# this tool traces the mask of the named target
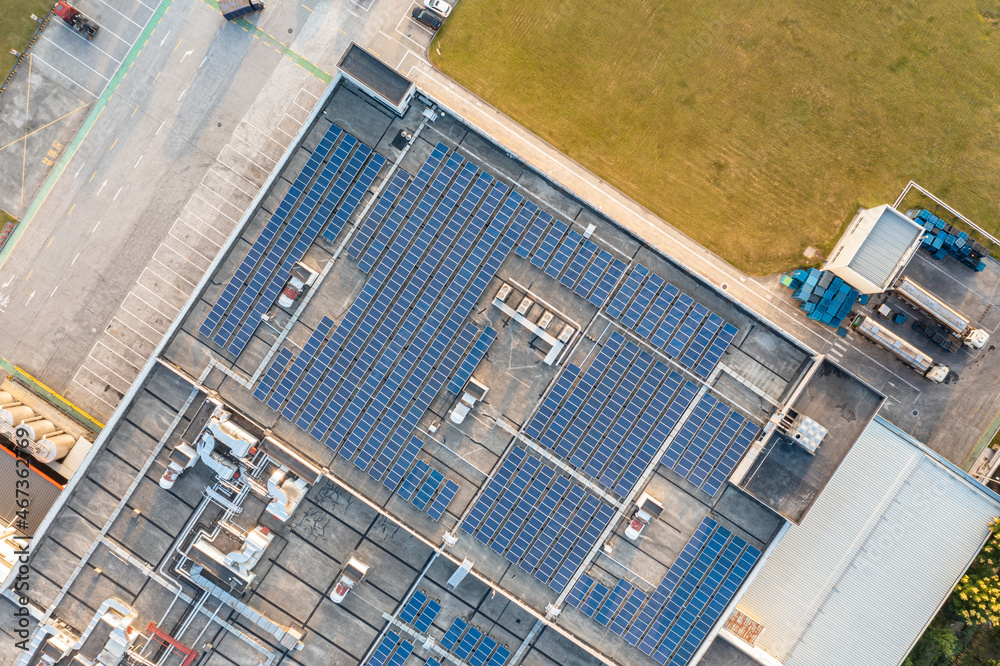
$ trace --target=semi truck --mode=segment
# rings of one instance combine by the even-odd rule
[[[52,10],[54,14],[62,19],[68,25],[86,39],[91,40],[95,37],[99,29],[99,26],[73,6],[63,0],[61,0],[55,4]]]
[[[227,20],[233,20],[239,17],[255,12],[263,10],[266,4],[261,0],[219,0],[219,9]]]
[[[937,383],[942,383],[949,373],[949,367],[935,362],[934,359],[900,338],[886,327],[877,323],[866,315],[859,315],[854,321],[853,326],[856,332],[887,351],[898,359],[918,372],[931,381]]]
[[[894,288],[897,295],[905,302],[932,317],[962,340],[965,345],[973,349],[982,349],[989,339],[989,333],[982,329],[973,326],[968,318],[946,304],[911,279],[903,275],[897,282]]]

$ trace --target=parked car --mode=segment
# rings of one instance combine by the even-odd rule
[[[311,285],[317,277],[317,273],[301,263],[297,263],[291,270],[291,275],[280,295],[278,299],[278,305],[283,308],[288,308],[292,306],[306,286]]]
[[[628,526],[625,531],[625,536],[631,540],[637,540],[648,524],[659,517],[662,512],[663,508],[661,504],[646,493],[643,493],[638,502],[635,510]]]
[[[412,10],[411,15],[415,20],[425,25],[433,30],[436,30],[440,28],[443,22],[440,16],[434,12],[427,9],[417,7]]]
[[[424,0],[424,7],[439,14],[441,17],[446,18],[452,10],[452,5],[442,0]]]

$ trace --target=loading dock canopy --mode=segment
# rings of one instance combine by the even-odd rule
[[[924,228],[886,204],[859,212],[849,226],[831,254],[823,269],[830,271],[863,294],[881,293],[886,290],[901,272],[916,251]]]

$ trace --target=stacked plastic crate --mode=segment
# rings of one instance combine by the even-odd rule
[[[939,260],[950,254],[967,266],[978,272],[985,269],[985,257],[989,256],[989,250],[969,237],[967,232],[958,230],[925,209],[918,211],[908,211],[909,215],[924,227],[925,233],[922,239],[922,247],[929,252],[934,259]]]
[[[832,273],[815,269],[796,270],[792,275],[783,277],[781,283],[793,290],[793,298],[800,302],[800,307],[811,319],[835,328],[840,327],[844,319],[848,317],[855,302],[858,298],[859,292]]]

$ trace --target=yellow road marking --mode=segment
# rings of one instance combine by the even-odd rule
[[[54,236],[52,237],[51,237],[49,242],[47,243],[46,247],[49,247],[54,239],[56,237]]]
[[[25,280],[27,281],[30,277],[33,272],[33,267],[26,276]]]
[[[111,149],[112,151],[115,146],[118,140],[117,136],[114,141],[110,147],[109,148],[109,152]]]
[[[61,117],[54,120],[30,132],[23,137],[15,140],[0,148],[1,151],[7,148],[29,136],[42,130],[74,113],[87,106],[89,104],[84,104]]]
[[[154,79],[153,83],[155,84],[158,79],[159,75],[163,72],[158,72],[156,76]]]
[[[303,4],[299,5],[311,13],[313,12],[313,10],[305,5]]]
[[[68,216],[72,213],[75,208],[76,203],[74,203],[71,207],[67,213],[67,217]]]
[[[137,104],[133,112],[130,117],[134,116],[137,111],[138,111],[139,105]]]
[[[180,44],[182,40],[183,39],[178,39],[178,41],[175,46],[174,49],[174,51],[176,51]]]
[[[97,171],[95,170],[92,175],[88,181],[88,183],[91,182],[96,175]]]

